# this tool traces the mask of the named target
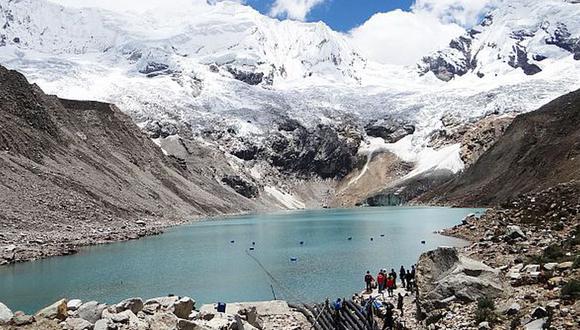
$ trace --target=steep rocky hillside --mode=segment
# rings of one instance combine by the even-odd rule
[[[469,205],[494,205],[520,194],[534,192],[554,186],[558,184],[580,179],[580,90],[563,96],[547,104],[536,111],[518,116],[495,145],[482,155],[477,162],[459,177],[447,183],[440,188],[421,197],[423,201],[432,200],[445,203]]]
[[[0,206],[0,247],[0,264],[50,255],[75,252],[76,245],[134,238],[155,232],[163,226],[188,220],[195,216],[231,213],[256,209],[256,202],[244,197],[212,175],[217,170],[208,166],[211,156],[206,156],[205,164],[188,163],[173,157],[166,156],[129,118],[113,105],[103,103],[65,100],[46,95],[35,85],[30,85],[22,75],[0,66]],[[219,161],[212,161],[214,167],[219,167]]]

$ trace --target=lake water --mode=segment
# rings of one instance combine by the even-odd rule
[[[375,275],[380,268],[397,269],[402,265],[411,266],[422,252],[440,246],[461,246],[463,241],[438,235],[432,232],[460,223],[465,215],[483,210],[419,207],[389,207],[286,212],[277,214],[251,215],[199,222],[171,229],[163,235],[127,242],[86,248],[76,255],[52,258],[0,268],[0,300],[14,310],[21,310],[30,313],[63,297],[114,303],[126,298],[138,296],[145,298],[173,294],[191,296],[200,303],[271,300],[273,296],[271,284],[278,299],[307,302],[321,301],[326,298],[347,297],[363,289],[363,276],[367,269]]]

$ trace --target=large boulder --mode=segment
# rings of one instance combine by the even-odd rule
[[[108,307],[104,304],[101,304],[95,301],[91,301],[81,305],[74,315],[79,318],[81,318],[93,324],[97,322],[102,317],[103,311]]]
[[[173,311],[176,316],[181,319],[188,319],[189,316],[193,310],[193,309],[195,305],[195,301],[192,299],[188,297],[184,297],[174,303],[174,311]]]
[[[49,306],[44,308],[37,312],[36,317],[39,318],[54,319],[65,320],[67,317],[67,300],[62,299]]]
[[[134,314],[136,314],[142,310],[144,306],[143,300],[140,298],[131,298],[124,300],[116,305],[115,306],[116,313],[120,313],[127,310],[131,310]]]
[[[415,130],[415,126],[408,123],[398,118],[387,117],[382,119],[377,120],[370,123],[365,126],[365,131],[368,136],[375,137],[379,137],[383,139],[388,143],[395,143],[403,138],[408,135],[414,134]]]
[[[494,298],[504,294],[508,287],[501,279],[498,271],[478,261],[460,255],[457,249],[449,247],[442,247],[422,254],[417,265],[417,283],[419,292],[417,302],[420,313],[424,315],[434,310],[445,307],[445,300],[451,297],[467,302],[472,302],[483,297]]]
[[[2,303],[0,303],[0,325],[7,324],[10,322],[13,317],[13,313],[12,312],[7,306]]]

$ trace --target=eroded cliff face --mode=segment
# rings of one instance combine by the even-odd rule
[[[30,85],[21,74],[0,67],[0,203],[1,245],[17,245],[11,250],[12,256],[0,262],[5,263],[57,254],[73,253],[78,245],[134,238],[157,232],[161,227],[189,220],[197,216],[207,216],[253,210],[257,208],[256,203],[214,179],[207,163],[190,164],[181,162],[175,157],[166,156],[130,119],[113,105],[96,102],[65,100],[46,95],[36,85]]]

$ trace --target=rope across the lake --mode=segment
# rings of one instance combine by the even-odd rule
[[[250,253],[249,250],[245,250],[246,254],[256,262],[256,263],[259,267],[272,281],[275,284],[289,297],[295,301],[300,303],[305,304],[305,300],[303,296],[299,294],[297,295],[293,294],[289,288],[288,288],[269,271],[261,262],[258,258]]]

